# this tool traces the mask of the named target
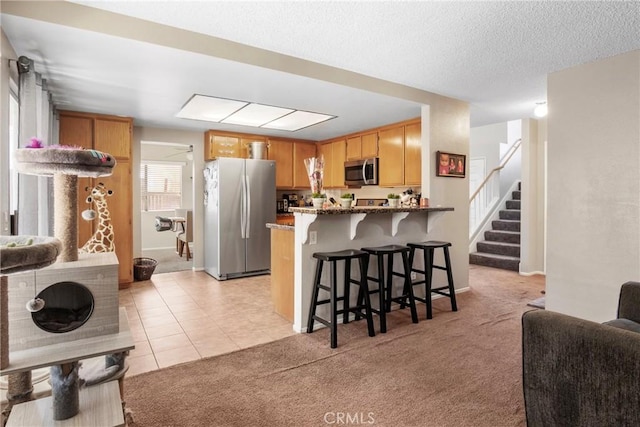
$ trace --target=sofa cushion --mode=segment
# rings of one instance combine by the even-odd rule
[[[640,324],[628,319],[620,318],[622,319],[617,319],[605,322],[604,321],[604,325],[607,325],[622,329],[628,330],[633,332],[640,333]]]

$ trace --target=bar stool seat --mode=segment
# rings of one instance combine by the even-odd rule
[[[331,348],[337,348],[337,319],[339,314],[343,314],[343,323],[349,323],[349,313],[354,313],[358,316],[364,316],[367,320],[368,333],[371,337],[375,336],[371,307],[366,278],[367,273],[369,256],[367,252],[353,249],[332,252],[314,252],[313,257],[317,259],[312,296],[307,325],[307,333],[313,332],[314,321],[318,321],[330,328],[331,342]],[[338,296],[337,261],[344,261],[344,267],[343,286],[344,292],[342,296]],[[349,307],[350,285],[355,284],[359,286],[357,304],[353,307]],[[330,319],[325,319],[316,315],[316,307],[324,304],[330,304]],[[324,262],[330,262],[330,281],[328,285],[321,283]],[[360,269],[360,279],[356,280],[351,277],[351,264],[352,260],[358,260]],[[329,299],[318,300],[320,289],[329,292]],[[343,301],[342,310],[338,309],[338,301]]]
[[[378,314],[380,319],[380,329],[382,333],[386,333],[387,329],[386,320],[386,313],[391,311],[391,302],[399,303],[403,309],[407,304],[407,299],[411,311],[412,323],[418,323],[418,319],[414,296],[410,280],[410,266],[408,258],[410,248],[406,246],[393,244],[389,245],[376,247],[363,247],[361,249],[369,254],[377,257],[377,277],[367,276],[367,279],[378,283],[378,288],[369,290],[369,294],[379,293],[379,305],[377,309],[372,308],[373,312]],[[393,297],[392,295],[394,275],[395,276],[404,278],[403,294]],[[397,272],[393,270],[394,254],[401,254],[402,260],[402,272]],[[385,273],[384,258],[387,257],[386,278]]]
[[[417,243],[409,243],[406,245],[410,248],[409,263],[411,267],[411,272],[415,272],[424,275],[424,279],[411,282],[413,286],[425,284],[425,298],[415,296],[415,299],[426,304],[427,319],[432,319],[432,294],[435,293],[450,298],[452,311],[457,311],[457,306],[449,250],[452,245],[450,242],[438,241],[428,241]],[[447,275],[447,285],[433,288],[432,286],[433,269],[438,269],[446,271]],[[424,270],[415,267],[414,263],[416,250],[423,250]],[[443,251],[445,266],[434,265],[434,254],[436,249],[442,249]]]

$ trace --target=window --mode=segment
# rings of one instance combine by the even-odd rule
[[[143,211],[164,211],[173,210],[181,207],[182,189],[182,173],[183,163],[171,162],[162,162],[142,161],[140,172],[141,188],[141,206]]]

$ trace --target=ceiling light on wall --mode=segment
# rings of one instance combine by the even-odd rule
[[[176,116],[182,118],[248,126],[290,131],[296,131],[336,117],[329,115],[261,104],[200,95],[193,95]]]
[[[536,103],[536,106],[534,110],[534,115],[537,117],[541,118],[546,116],[548,112],[547,102],[538,102],[540,103]]]

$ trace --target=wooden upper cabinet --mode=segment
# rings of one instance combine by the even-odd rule
[[[241,157],[240,137],[213,133],[210,131],[205,134],[205,160],[211,160],[220,157]]]
[[[341,140],[332,142],[332,188],[344,188],[345,186],[344,163],[346,159],[347,140]]]
[[[293,188],[293,143],[289,141],[269,140],[268,159],[276,161],[276,188]]]
[[[404,125],[397,127],[378,131],[379,167],[379,186],[400,186],[404,185]]]
[[[346,160],[357,160],[362,158],[362,139],[360,135],[355,137],[351,137],[346,140]]]
[[[377,132],[373,133],[362,135],[361,140],[361,158],[365,159],[378,157],[378,133]]]
[[[316,157],[316,144],[308,142],[293,142],[293,188],[303,188],[308,189],[310,186],[307,170],[304,161],[307,158]]]
[[[405,145],[404,149],[405,185],[421,186],[421,153],[422,149],[421,130],[421,122],[416,123],[405,125]]]
[[[333,166],[332,157],[333,157],[332,152],[333,147],[332,143],[324,143],[317,146],[318,152],[318,157],[322,156],[324,160],[323,179],[323,188],[329,188],[333,186],[333,182],[332,167]]]
[[[129,118],[124,120],[119,119],[101,118],[99,117],[95,119],[95,128],[94,149],[100,151],[107,153],[113,156],[117,159],[129,159],[131,156],[132,122]]]
[[[59,123],[59,144],[62,145],[79,146],[85,148],[93,148],[93,117],[77,116],[65,113],[61,113]]]

